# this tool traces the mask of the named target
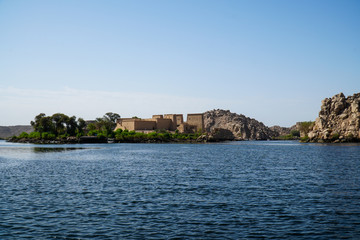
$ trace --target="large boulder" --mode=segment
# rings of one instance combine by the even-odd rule
[[[266,140],[271,139],[279,135],[278,133],[272,130],[266,126],[262,123],[254,119],[249,118],[241,114],[232,113],[228,110],[217,109],[217,110],[208,111],[204,113],[204,123],[206,132],[211,132],[217,129],[226,129],[232,133],[236,140]]]
[[[219,128],[215,128],[208,134],[207,141],[213,142],[224,141],[231,141],[235,139],[234,135],[233,134],[230,130],[226,129]]]
[[[331,98],[327,98],[322,101],[321,109],[318,117],[315,122],[313,129],[309,132],[308,136],[310,141],[317,142],[335,142],[358,141],[360,140],[360,109],[359,105],[360,101],[360,92],[346,98],[343,93],[339,94],[335,95]]]

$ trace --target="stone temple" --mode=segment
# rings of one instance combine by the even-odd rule
[[[156,130],[161,130],[174,131],[178,130],[181,133],[193,133],[204,130],[204,118],[202,113],[200,114],[187,114],[187,120],[185,123],[183,119],[183,114],[171,114],[157,115],[153,115],[152,118],[147,119],[133,118],[121,118],[117,120],[117,125],[115,130],[119,129],[132,131],[145,132],[150,132]]]

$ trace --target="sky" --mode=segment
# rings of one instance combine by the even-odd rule
[[[347,96],[360,92],[360,1],[356,0],[238,0],[234,1],[226,0],[136,0],[132,1],[110,0],[101,1],[85,0],[0,0],[0,126],[27,125],[40,113],[51,115],[58,112],[91,120],[102,116],[107,112],[115,112],[124,117],[136,116],[146,118],[154,114],[177,113],[197,113],[219,108],[254,118],[268,126],[278,125],[288,127],[299,121],[313,121],[317,116],[323,99],[342,92]]]

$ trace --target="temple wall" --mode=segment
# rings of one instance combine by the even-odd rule
[[[135,130],[154,130],[157,128],[156,124],[157,125],[155,121],[151,121],[145,120],[146,121],[140,120],[138,120],[134,122],[135,124]]]
[[[196,126],[196,131],[202,130],[203,132],[204,128],[204,123],[203,114],[188,114],[187,117],[187,121],[186,123],[193,126]]]
[[[156,126],[157,124],[156,128],[158,129],[173,130],[171,129],[172,125],[172,120],[170,119],[156,119]]]
[[[183,114],[166,114],[164,115],[153,115],[152,118],[146,119],[131,118],[127,118],[117,119],[117,125],[115,130],[120,129],[132,131],[148,131],[160,129],[171,131],[179,130],[181,132],[195,132],[200,130],[204,130],[204,125],[203,114],[188,114],[187,122],[183,121]]]
[[[173,122],[171,122],[171,127],[170,125],[169,130],[174,131],[176,130],[178,125],[177,122],[177,114],[165,114],[164,117],[165,119],[169,119]]]
[[[126,129],[130,131],[135,130],[135,122],[133,121],[122,121],[117,123],[117,128],[116,126],[115,130],[120,129],[124,130]]]
[[[184,122],[183,119],[183,115],[181,114],[177,114],[176,117],[177,126],[178,126]]]

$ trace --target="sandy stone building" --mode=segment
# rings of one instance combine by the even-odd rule
[[[139,131],[146,132],[150,131],[159,130],[175,131],[177,130],[182,133],[191,133],[204,130],[204,121],[203,114],[187,114],[187,122],[184,122],[182,114],[166,114],[162,115],[153,115],[152,118],[147,119],[133,118],[121,118],[117,120],[117,125],[115,130],[120,129],[124,130],[126,129],[130,131]]]

